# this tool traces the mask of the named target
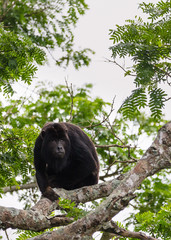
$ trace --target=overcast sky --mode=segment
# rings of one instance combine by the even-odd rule
[[[86,83],[93,83],[93,95],[101,97],[106,101],[112,102],[113,97],[116,96],[115,103],[116,111],[122,102],[131,92],[134,87],[132,78],[124,78],[124,73],[119,67],[105,62],[105,58],[110,58],[110,53],[108,49],[113,43],[109,40],[109,29],[114,29],[116,24],[123,25],[126,19],[134,19],[135,14],[143,16],[142,12],[138,8],[138,4],[142,1],[134,0],[94,0],[88,0],[87,2],[90,8],[87,12],[85,16],[81,18],[75,32],[76,45],[81,48],[89,47],[96,52],[89,67],[85,67],[77,71],[71,67],[67,69],[61,69],[55,65],[52,59],[50,60],[48,65],[40,67],[33,85],[34,85],[36,81],[52,81],[56,84],[62,83],[65,84],[65,80],[67,77],[68,82],[76,86],[81,86]],[[8,196],[0,200],[0,205],[5,206],[22,208],[22,205],[18,203],[14,196],[6,195]],[[22,94],[30,94],[33,88],[32,85],[28,88],[22,84],[16,84],[16,89]],[[166,106],[167,118],[171,117],[171,108],[168,102]],[[122,216],[121,212],[117,220],[121,220]],[[167,87],[167,92],[171,94],[171,90]],[[10,235],[10,239],[15,239],[11,234]],[[124,65],[124,62],[120,60],[120,63]],[[155,0],[150,2],[158,2]],[[129,62],[125,64],[129,66]],[[151,1],[144,1],[149,2]]]

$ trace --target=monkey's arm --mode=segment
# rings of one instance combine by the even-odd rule
[[[53,201],[58,199],[59,197],[53,190],[49,185],[46,173],[46,164],[41,158],[41,144],[39,144],[39,141],[36,141],[35,147],[34,150],[34,164],[36,171],[36,178],[38,186],[43,196],[48,198]]]

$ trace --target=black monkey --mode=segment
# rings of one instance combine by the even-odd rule
[[[99,163],[94,145],[87,135],[77,126],[69,123],[55,123],[49,122],[44,125],[40,134],[36,140],[34,150],[34,163],[36,171],[36,177],[39,188],[43,195],[53,201],[54,200],[58,199],[58,195],[54,192],[52,188],[63,188],[69,190],[91,185],[98,183],[99,173]]]

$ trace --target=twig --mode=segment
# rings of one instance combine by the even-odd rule
[[[13,8],[15,4],[18,0],[15,0],[10,7],[6,10],[7,6],[8,3],[4,1],[3,7],[3,11],[4,9],[5,11],[1,17],[0,18],[0,22],[4,21],[3,20],[3,19],[8,12]],[[5,4],[6,4],[6,5],[5,6]]]
[[[109,145],[95,145],[95,147],[100,148],[108,148],[113,147],[126,148],[130,148],[130,146],[128,145],[120,145],[116,144],[113,144]]]
[[[108,116],[104,116],[102,121],[100,123],[94,124],[93,123],[88,126],[82,128],[91,128],[101,125],[108,120],[108,119],[114,110],[114,105],[115,97],[117,96],[115,96],[112,101],[111,108],[109,114],[106,115]]]
[[[106,61],[105,62],[113,63],[120,67],[126,74],[127,70],[124,68],[114,60],[112,60],[105,58]],[[137,77],[136,76],[135,74],[129,74],[129,76]]]
[[[155,65],[153,66],[159,71],[160,71],[166,75],[166,76],[171,77],[171,74],[168,72],[162,69]]]
[[[171,97],[170,97],[166,99],[165,98],[164,102],[171,100]]]
[[[106,174],[102,176],[99,177],[100,180],[107,182],[106,179],[107,178],[116,176],[118,173],[115,172],[115,173]]]
[[[111,132],[115,138],[119,140],[124,146],[126,144],[116,135],[110,122],[109,121],[107,122],[111,130]]]
[[[52,58],[55,62],[57,61],[50,51],[49,48],[46,48]]]
[[[70,94],[71,104],[70,117],[69,122],[71,122],[73,118],[72,111],[73,113],[73,105],[74,107],[73,100],[74,98],[73,93],[72,82],[70,88],[68,85],[67,79],[65,79],[67,90],[68,88],[68,93]]]
[[[3,193],[12,192],[25,189],[35,188],[37,185],[35,182],[32,182],[32,183],[20,185],[17,185],[9,187],[5,187],[2,189]]]
[[[123,147],[120,148],[124,148],[124,145],[126,148],[127,146],[128,152],[128,158],[129,158],[136,162],[137,160],[138,162],[138,160],[132,157],[130,151],[131,148],[135,148],[137,147],[132,147],[129,145],[125,145],[125,143],[116,135],[110,122],[108,120],[108,125],[110,126],[112,134],[113,134],[115,138],[116,138],[123,144]],[[120,146],[119,144],[118,147]]]
[[[7,238],[7,240],[10,240],[8,235],[7,230],[5,230],[5,234]]]
[[[0,144],[1,144],[7,141],[20,140],[20,138],[16,137],[12,137],[10,138],[10,137],[5,139],[1,141],[0,140]]]
[[[4,117],[4,119],[5,121],[7,117],[12,114],[13,109],[18,105],[20,100],[17,100],[15,104],[10,108],[9,108]]]
[[[134,238],[142,240],[157,240],[157,239],[150,236],[148,236],[145,234],[141,232],[133,232],[125,229],[118,226],[117,225],[114,221],[112,221],[101,229],[104,229],[102,230],[109,233],[113,233],[113,234],[118,236],[118,235],[123,237]],[[109,227],[106,226],[108,225]]]

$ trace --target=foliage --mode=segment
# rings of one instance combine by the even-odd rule
[[[42,234],[44,232],[40,232],[38,233],[33,231],[27,230],[25,231],[18,231],[19,234],[20,232],[19,236],[16,237],[16,240],[24,240],[35,237]]]
[[[33,45],[30,39],[26,36],[22,36],[18,37],[17,35],[2,28],[2,25],[0,25],[0,44],[1,48],[0,53],[0,90],[2,86],[3,88],[5,93],[9,93],[9,92],[13,93],[13,90],[11,84],[14,80],[17,81],[20,79],[25,82],[30,83],[34,74],[37,70],[35,63],[39,64],[43,64],[43,63],[45,59],[45,52],[38,47]]]
[[[37,65],[44,64],[48,53],[51,49],[57,51],[57,56],[55,60],[58,66],[62,65],[67,66],[72,61],[74,66],[77,69],[83,65],[88,66],[90,61],[88,54],[94,52],[87,48],[79,51],[74,49],[74,39],[73,30],[80,16],[84,14],[88,7],[84,0],[77,1],[73,0],[58,1],[54,0],[33,0],[15,1],[9,0],[9,1],[0,1],[0,79],[0,91],[4,90],[5,93],[13,93],[12,83],[19,80],[30,83],[37,70]]]
[[[137,197],[134,201],[133,205],[134,211],[127,220],[127,226],[134,224],[134,231],[142,231],[147,232],[151,235],[157,238],[159,237],[162,239],[170,239],[170,225],[171,217],[170,213],[171,207],[170,201],[171,197],[171,185],[169,177],[168,179],[169,174],[169,170],[167,171],[162,171],[159,175],[159,173],[149,178],[144,180],[139,191],[137,191]]]
[[[74,220],[77,220],[82,217],[86,215],[87,211],[78,207],[74,202],[70,202],[72,201],[67,199],[61,199],[60,197],[59,205],[61,209],[62,207],[62,212],[65,212],[63,213],[67,212],[67,215],[65,216],[74,218]],[[81,204],[80,205],[81,207]]]
[[[35,128],[33,127],[27,127],[20,129],[14,128],[12,129],[6,126],[2,126],[2,123],[0,126],[1,127],[0,136],[1,141],[0,144],[0,164],[0,187],[11,186],[15,185],[28,183],[33,177],[34,173],[33,164],[33,152],[32,150],[34,145],[35,137],[37,136],[37,132]],[[17,176],[22,176],[22,179],[16,179]]]
[[[162,83],[168,83],[170,86],[169,78],[171,75],[171,65],[170,61],[171,45],[171,20],[170,16],[171,6],[169,0],[162,0],[157,3],[141,3],[139,6],[142,11],[148,15],[148,21],[143,21],[142,17],[135,17],[135,20],[127,20],[125,25],[121,26],[117,25],[116,30],[110,30],[110,39],[112,40],[114,45],[110,47],[112,54],[112,58],[116,58],[118,55],[120,58],[131,57],[133,64],[131,68],[125,70],[125,76],[129,75],[134,77],[134,82],[137,88],[132,92],[131,96],[126,99],[121,107],[121,110],[124,116],[132,119],[137,113],[140,114],[140,109],[148,105],[151,111],[152,115],[155,119],[160,118],[162,113],[162,109],[166,100],[167,93],[158,86]]]
[[[171,199],[171,184],[169,178],[168,180],[168,175],[166,171],[165,172],[161,172],[159,175],[157,174],[154,176],[144,181],[141,187],[141,190],[138,194],[137,192],[138,197],[136,202],[140,213],[145,213],[143,212],[150,211],[155,213],[157,212],[161,209],[162,205],[163,207],[167,201],[167,199]]]
[[[169,202],[168,202],[163,206],[161,208],[161,210],[160,210],[156,213],[149,211],[145,212],[141,214],[137,214],[136,217],[137,224],[135,230],[139,231],[139,230],[147,232],[147,231],[153,236],[157,238],[161,237],[159,238],[163,239],[168,240],[171,238],[170,224],[171,226],[171,203]]]

